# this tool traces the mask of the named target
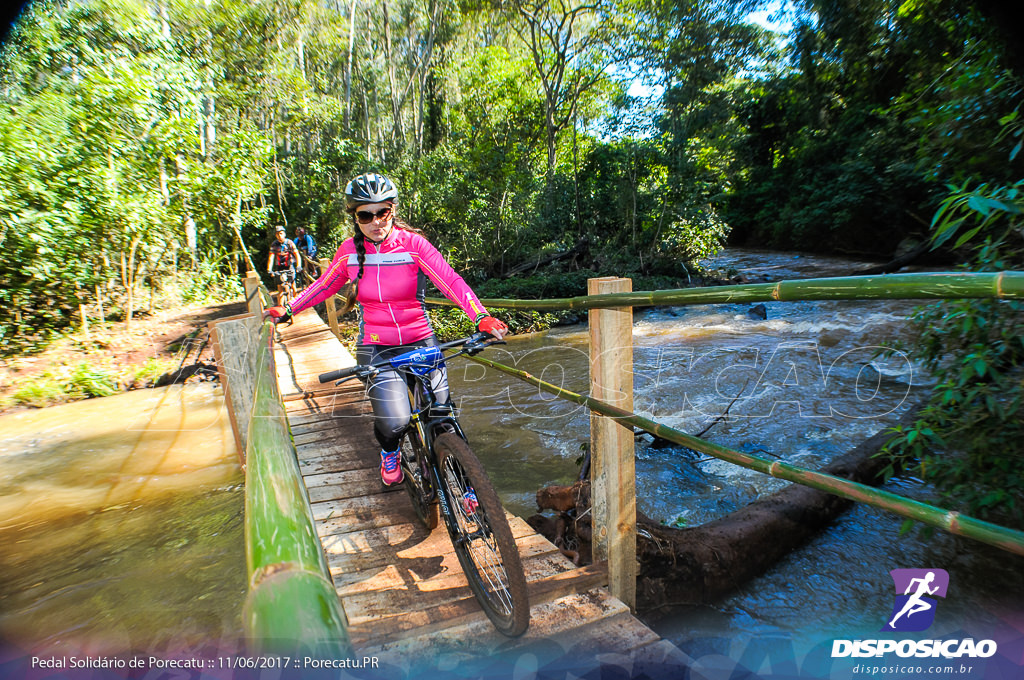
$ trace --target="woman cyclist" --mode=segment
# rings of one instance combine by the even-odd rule
[[[428,278],[447,297],[458,305],[476,323],[478,330],[502,339],[509,329],[505,324],[488,313],[472,290],[426,238],[395,215],[398,191],[391,179],[375,173],[357,176],[346,186],[346,210],[353,216],[354,235],[342,243],[329,267],[294,300],[283,306],[270,307],[265,314],[276,322],[287,321],[291,316],[326,300],[351,281],[353,285],[341,314],[359,304],[361,311],[356,360],[360,364],[378,363],[414,348],[437,344],[423,305]],[[381,479],[388,486],[402,482],[403,474],[399,463],[401,438],[411,418],[405,377],[394,370],[383,370],[368,381],[367,390],[375,416],[374,433],[381,446]],[[439,403],[446,403],[449,397],[446,371],[443,366],[431,373],[431,383]]]

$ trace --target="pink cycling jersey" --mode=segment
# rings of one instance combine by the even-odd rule
[[[363,275],[359,282],[357,300],[363,309],[358,344],[400,345],[418,341],[433,334],[423,303],[428,277],[447,298],[455,302],[474,322],[488,313],[471,289],[427,239],[416,233],[395,226],[382,243],[377,244],[368,239],[364,240],[366,252]],[[354,239],[350,238],[341,245],[328,269],[290,304],[293,314],[325,301],[358,275],[359,265]]]

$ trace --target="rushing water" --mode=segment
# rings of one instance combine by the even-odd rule
[[[704,438],[729,447],[815,469],[896,421],[926,395],[930,379],[904,353],[881,354],[883,346],[912,339],[906,319],[917,303],[902,301],[766,302],[767,319],[748,314],[751,304],[726,304],[637,310],[634,315],[635,411],[694,435],[711,425]],[[675,609],[647,613],[660,621],[660,632],[693,656],[737,659],[750,639],[793,637],[795,648],[812,646],[826,635],[859,630],[874,638],[890,611],[878,612],[878,601],[892,603],[891,568],[946,568],[956,589],[943,604],[945,630],[999,627],[1001,619],[1024,611],[1023,559],[984,545],[938,532],[930,539],[915,531],[901,536],[902,517],[860,505],[840,518],[834,526],[715,608]],[[473,365],[452,368],[453,393],[462,399],[464,425],[511,511],[526,517],[536,512],[535,491],[548,484],[569,484],[577,478],[581,447],[589,438],[588,412],[506,375],[497,377]],[[693,526],[732,512],[760,496],[781,488],[785,482],[674,446],[657,447],[648,435],[637,439],[637,508],[652,518],[674,526]],[[588,391],[588,339],[586,329],[577,326],[510,340],[506,347],[489,353],[490,357],[582,394]],[[757,281],[851,274],[866,263],[792,253],[728,251],[713,264]],[[890,482],[887,489],[921,501],[942,503],[917,479]]]
[[[210,638],[236,640],[241,636],[241,607],[245,590],[245,563],[242,530],[242,479],[220,389],[208,383],[140,391],[0,417],[0,579],[0,640],[13,649],[103,654],[190,647]]]
[[[694,435],[711,425],[706,437],[720,444],[814,469],[900,417],[920,397],[927,380],[903,353],[882,356],[883,344],[908,339],[905,318],[914,305],[899,301],[867,302],[767,302],[767,320],[748,313],[751,304],[721,304],[636,310],[634,317],[634,411]],[[590,435],[588,410],[559,399],[514,378],[491,374],[470,363],[451,367],[453,390],[463,407],[463,419],[481,456],[487,459],[513,513],[528,515],[536,510],[534,495],[537,489],[549,483],[571,483],[579,473],[575,463]],[[694,525],[721,516],[786,483],[712,459],[698,459],[683,448],[657,448],[649,436],[638,439],[637,480],[639,508],[653,518],[680,525]],[[579,393],[588,392],[588,332],[584,325],[509,340],[508,346],[489,351],[487,356]],[[761,279],[766,275],[778,280],[826,272],[847,272],[860,264],[791,254],[732,252],[716,261],[719,266]]]
[[[245,586],[241,480],[219,390],[201,385],[133,393],[0,418],[0,635],[8,645],[106,652],[191,646],[202,640],[238,639]],[[929,380],[905,355],[880,356],[881,345],[909,337],[906,321],[913,302],[767,302],[765,320],[748,313],[749,303],[636,310],[634,319],[635,411],[692,434],[711,426],[704,438],[730,447],[814,469],[897,419],[923,397]],[[877,632],[888,612],[878,612],[878,602],[891,598],[890,568],[942,567],[952,576],[941,631],[988,629],[1022,610],[1021,559],[938,531],[933,539],[900,534],[901,517],[859,505],[803,548],[714,608],[657,611],[660,631],[696,659],[739,659],[750,640],[782,640],[797,647],[848,631]],[[460,360],[450,367],[453,393],[461,404],[463,425],[511,511],[524,517],[536,513],[535,494],[541,486],[574,482],[582,447],[589,439],[589,413],[515,379]],[[642,436],[637,441],[638,509],[653,518],[675,526],[692,526],[726,514],[785,483]],[[588,391],[588,337],[584,326],[519,337],[487,355],[582,394]],[[849,273],[864,263],[786,253],[727,251],[714,264],[757,281]],[[926,501],[936,500],[917,480],[891,482],[889,490]]]

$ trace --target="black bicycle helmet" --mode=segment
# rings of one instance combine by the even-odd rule
[[[347,210],[354,211],[357,206],[363,204],[387,202],[393,203],[397,201],[398,194],[397,189],[393,182],[385,176],[375,173],[367,173],[352,179],[345,188]]]

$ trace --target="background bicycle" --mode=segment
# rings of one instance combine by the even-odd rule
[[[277,305],[283,305],[290,300],[295,298],[296,294],[296,290],[295,281],[296,273],[294,269],[273,270],[273,275],[274,281],[277,286],[277,295],[278,293]]]

